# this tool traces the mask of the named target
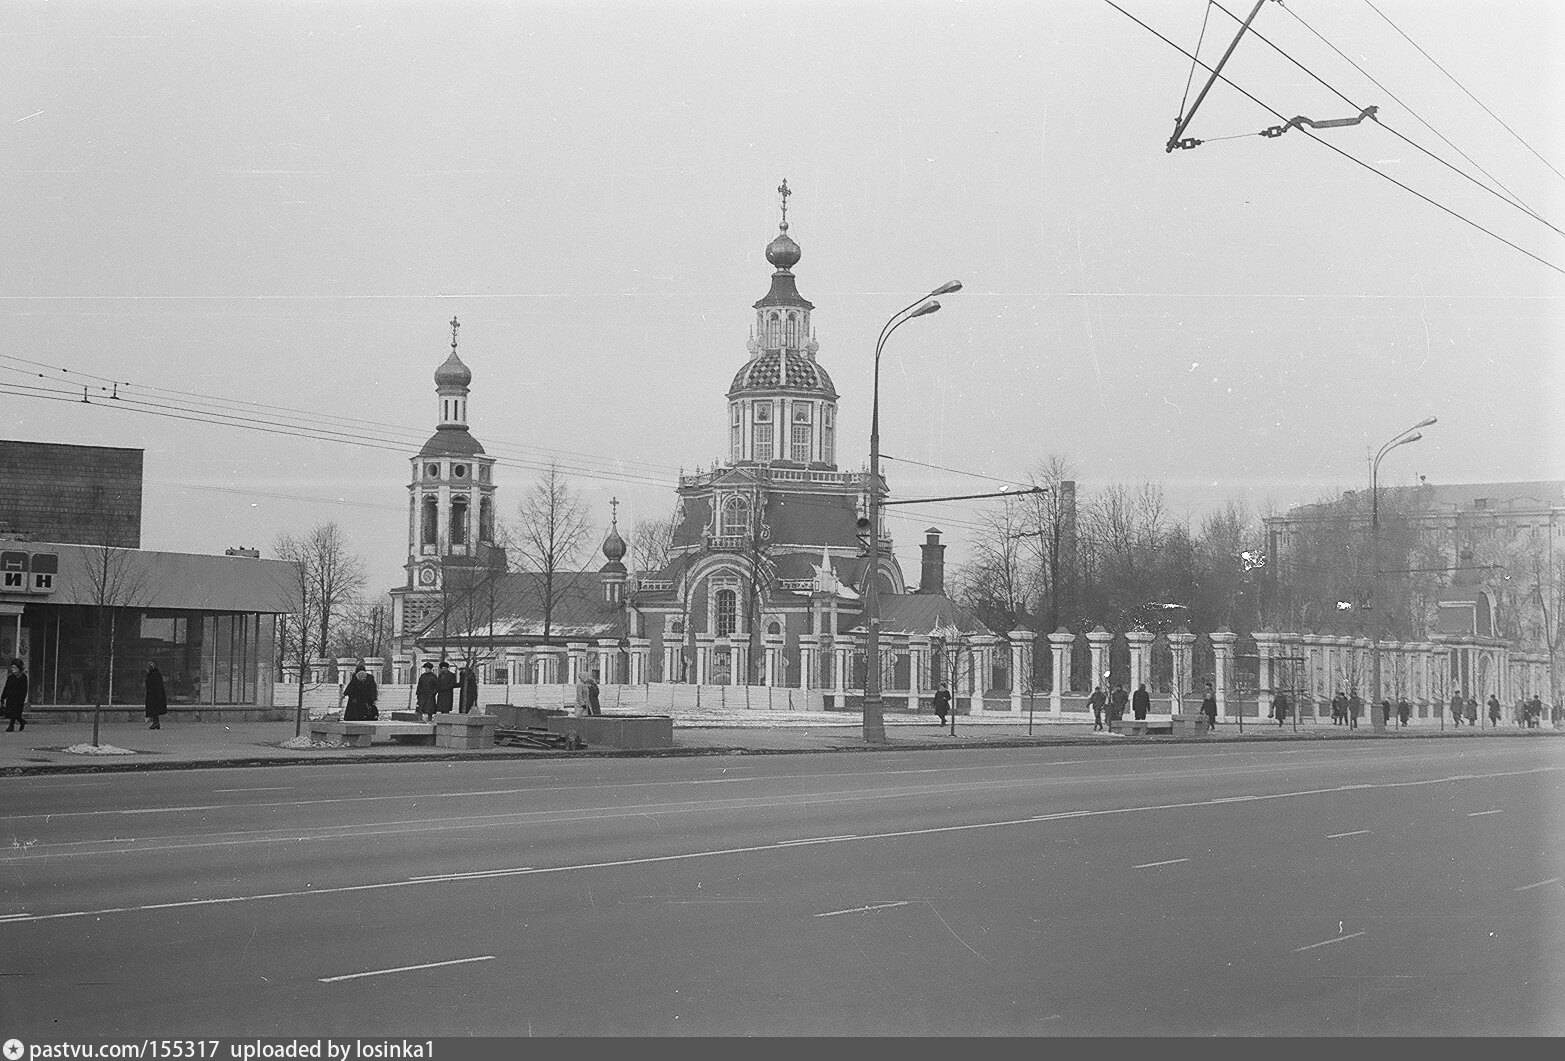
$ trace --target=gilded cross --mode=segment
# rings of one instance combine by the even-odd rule
[[[457,334],[459,327],[459,321],[454,315],[450,323],[452,331],[452,340],[451,347],[454,355],[457,348]]]
[[[616,498],[611,498],[611,522],[617,527],[617,508],[619,503]]]
[[[782,220],[782,226],[785,230],[787,226],[786,216],[787,206],[787,199],[792,194],[785,177],[778,189],[781,198]]]

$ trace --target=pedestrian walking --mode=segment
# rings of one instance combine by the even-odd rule
[[[1388,726],[1393,718],[1393,707],[1389,699],[1383,699],[1380,704],[1380,708],[1382,712],[1382,717]]]
[[[1541,721],[1542,711],[1542,706],[1541,697],[1535,695],[1530,702],[1529,719],[1529,728],[1538,728]]]
[[[1088,701],[1094,717],[1094,724],[1093,729],[1095,732],[1104,730],[1104,714],[1107,703],[1107,697],[1100,683],[1094,689]]]
[[[1122,721],[1130,697],[1122,685],[1116,685],[1110,696],[1109,705],[1109,720],[1111,724]]]
[[[587,706],[588,714],[595,716],[601,715],[599,684],[598,680],[600,672],[595,669],[587,679]]]
[[[342,721],[373,721],[378,719],[378,686],[369,674],[364,664],[360,663],[355,669],[353,676],[344,687],[341,697],[347,703],[342,715]]]
[[[8,719],[7,733],[18,729],[25,730],[26,722],[24,711],[28,696],[29,686],[23,662],[20,658],[14,658],[10,663],[4,685],[0,690],[0,712]]]
[[[1363,711],[1363,702],[1356,690],[1351,695],[1348,702],[1349,720],[1349,728],[1357,728]]]
[[[1289,713],[1290,707],[1290,700],[1281,690],[1274,694],[1269,712],[1269,717],[1274,717],[1277,721],[1279,726],[1283,725]]]
[[[1217,701],[1212,683],[1207,682],[1200,709],[1207,718],[1209,731],[1214,731],[1217,723]]]
[[[438,680],[434,672],[434,663],[425,662],[415,688],[416,705],[417,713],[428,722],[432,722],[436,711],[438,691]]]
[[[951,694],[946,684],[942,683],[933,698],[933,707],[938,719],[938,725],[943,727],[946,723],[947,715],[951,708]]]
[[[1140,683],[1132,698],[1132,708],[1135,720],[1146,720],[1150,707],[1150,696],[1144,683]]]
[[[1343,725],[1347,724],[1348,706],[1348,698],[1343,690],[1339,689],[1332,701],[1332,721],[1334,725]]]
[[[440,713],[450,713],[453,709],[454,692],[457,686],[457,678],[445,659],[439,661],[436,677],[436,710]]]
[[[1406,696],[1402,696],[1397,703],[1397,714],[1399,727],[1406,727],[1410,721],[1412,710],[1412,705]]]
[[[150,720],[149,729],[161,729],[161,716],[167,712],[167,698],[163,677],[154,661],[149,661],[145,678],[145,717]]]
[[[1470,727],[1478,725],[1478,705],[1477,700],[1473,697],[1469,696],[1466,701],[1464,712],[1465,719]]]
[[[1459,690],[1453,692],[1450,699],[1450,711],[1454,727],[1459,728],[1462,720],[1464,700]]]
[[[1488,714],[1491,724],[1491,728],[1497,728],[1500,721],[1502,710],[1501,704],[1496,695],[1492,693],[1487,702]]]

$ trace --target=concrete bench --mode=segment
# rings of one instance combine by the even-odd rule
[[[1173,736],[1203,735],[1208,732],[1209,724],[1208,716],[1203,713],[1176,715],[1172,716],[1172,727],[1171,732]]]
[[[1116,731],[1128,736],[1145,736],[1148,732],[1148,723],[1146,719],[1138,720],[1130,716],[1110,724],[1111,731]]]
[[[474,749],[493,747],[496,729],[500,720],[496,715],[472,713],[452,713],[437,714],[433,729],[436,745],[443,748]]]
[[[550,715],[545,720],[549,732],[565,735],[575,733],[586,746],[626,749],[673,748],[672,721],[671,716],[635,715],[558,716]]]
[[[407,740],[417,743],[427,744],[434,742],[437,736],[436,727],[432,725],[392,721],[363,721],[313,720],[310,724],[311,739],[334,739],[351,747],[368,747],[377,740],[386,741]]]

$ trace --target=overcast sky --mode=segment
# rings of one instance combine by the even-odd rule
[[[623,526],[671,508],[673,478],[724,453],[726,391],[770,273],[761,251],[777,230],[777,184],[787,177],[800,292],[814,302],[820,357],[841,391],[841,466],[865,462],[872,343],[889,314],[951,277],[966,288],[895,334],[883,365],[884,451],[924,463],[1014,480],[1048,453],[1069,456],[1087,493],[1111,482],[1163,484],[1177,513],[1194,515],[1230,496],[1281,508],[1368,483],[1367,452],[1429,414],[1440,422],[1381,466],[1386,482],[1565,479],[1560,413],[1565,274],[1565,115],[1559,60],[1565,5],[1517,0],[1298,0],[1263,6],[1255,28],[1352,102],[1352,106],[1255,36],[1242,41],[1226,73],[1282,116],[1338,119],[1377,104],[1382,123],[1260,138],[1278,117],[1219,82],[1186,133],[1211,142],[1166,153],[1192,63],[1104,0],[769,3],[46,3],[12,0],[0,36],[0,434],[10,438],[145,448],[144,546],[211,553],[336,518],[369,561],[377,589],[401,581],[409,457],[437,419],[431,374],[447,353],[453,314],[474,380],[469,422],[501,467],[501,514],[509,514],[551,450],[604,524],[618,495]],[[290,438],[182,420],[199,398],[313,412],[319,424],[390,445]],[[946,504],[897,515],[899,558],[916,579],[918,530],[942,525],[958,560],[973,508]],[[1191,50],[1207,9],[1200,0],[1118,0],[1126,10]],[[982,490],[993,481],[891,462],[890,488],[901,497]],[[104,383],[163,409],[39,399],[16,388]],[[1237,26],[1214,6],[1200,55],[1214,63]],[[1430,160],[1397,132],[1504,192],[1495,195]],[[1364,167],[1395,178],[1460,216],[1445,212]]]

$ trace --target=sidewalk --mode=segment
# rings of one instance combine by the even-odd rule
[[[30,724],[26,730],[0,734],[0,776],[81,772],[433,760],[800,753],[805,752],[912,750],[960,747],[1076,746],[1176,743],[1168,736],[1127,737],[1095,732],[1083,723],[1037,723],[1029,736],[1027,722],[1004,716],[959,717],[955,737],[925,716],[888,716],[886,746],[866,746],[857,714],[814,714],[767,720],[735,717],[676,720],[673,748],[635,751],[595,748],[571,752],[498,747],[481,750],[443,749],[425,746],[379,745],[368,748],[289,748],[281,745],[294,737],[294,722],[202,723],[167,719],[160,730],[149,730],[144,722],[102,724],[99,745],[126,750],[129,754],[85,754],[92,732],[91,723]],[[1369,726],[1354,730],[1328,725],[1301,726],[1300,731],[1247,722],[1242,735],[1235,725],[1224,723],[1214,735],[1178,739],[1178,743],[1205,743],[1434,738],[1457,739],[1565,735],[1554,729],[1524,730],[1514,726],[1477,730],[1418,726],[1377,736]]]

